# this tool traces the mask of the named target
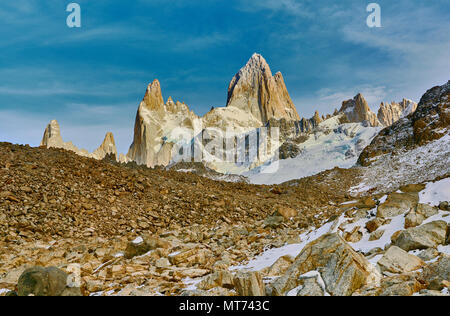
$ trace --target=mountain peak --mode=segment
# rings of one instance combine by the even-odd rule
[[[240,70],[247,70],[260,71],[265,72],[268,76],[272,76],[272,74],[269,66],[267,62],[262,55],[258,54],[259,53],[254,53],[247,63],[245,67]]]
[[[44,132],[44,133],[40,146],[44,146],[48,148],[56,146],[61,146],[63,142],[60,131],[60,126],[57,120],[52,120],[47,126]]]
[[[148,109],[153,110],[159,109],[163,107],[164,103],[161,90],[161,86],[159,80],[155,79],[152,83],[148,85],[143,101]]]
[[[369,122],[370,126],[379,126],[381,125],[375,113],[372,112],[367,102],[362,94],[358,93],[354,98],[344,101],[341,108],[339,112],[345,114],[350,122],[357,123],[365,121]]]
[[[267,123],[271,118],[293,120],[300,120],[299,116],[286,88],[283,77],[280,72],[273,76],[270,68],[266,60],[260,54],[254,53],[247,63],[233,78],[230,83],[228,91],[227,107],[236,107],[251,114],[263,124]]]
[[[117,158],[117,151],[113,134],[112,132],[107,132],[103,141],[99,148],[96,149],[92,155],[94,159],[102,159],[109,155],[112,155],[116,160]]]

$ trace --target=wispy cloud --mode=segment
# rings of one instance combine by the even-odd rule
[[[279,0],[275,1],[271,0],[261,0],[257,1],[247,0],[243,0],[239,2],[237,7],[241,10],[252,12],[263,10],[269,11],[274,14],[281,13],[294,16],[303,17],[312,17],[313,13],[310,9],[306,7],[305,2],[302,2],[294,0]]]

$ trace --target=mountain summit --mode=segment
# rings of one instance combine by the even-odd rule
[[[359,93],[352,99],[343,102],[341,108],[339,112],[345,114],[349,121],[353,123],[362,122],[366,121],[372,126],[382,126],[378,119],[376,114],[370,109],[368,104],[363,95]]]
[[[255,53],[243,68],[234,76],[229,85],[228,92],[227,107],[236,107],[249,112],[264,124],[272,118],[278,119],[299,120],[300,118],[286,88],[282,74],[278,72],[273,77],[270,67],[264,58],[260,55]]]

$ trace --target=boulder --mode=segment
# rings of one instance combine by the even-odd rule
[[[0,279],[0,287],[8,287],[17,285],[19,279],[23,272],[29,268],[31,267],[27,265],[24,265],[17,268],[11,270],[7,272],[7,273],[4,277]]]
[[[378,264],[381,268],[382,271],[387,271],[393,273],[404,273],[414,271],[420,268],[426,264],[419,258],[411,254],[396,246],[391,246],[383,256],[378,262]]]
[[[405,228],[415,227],[421,225],[425,219],[425,217],[421,214],[413,210],[411,210],[407,215],[405,218]]]
[[[37,266],[25,270],[20,277],[17,285],[18,291],[18,296],[28,296],[32,295],[37,296],[78,296],[82,294],[79,289],[72,289],[67,287],[67,281],[68,275],[63,271],[55,267],[44,268]]]
[[[444,244],[446,237],[447,223],[444,221],[435,221],[413,228],[409,228],[405,230],[400,232],[400,233],[393,244],[401,248],[406,251],[418,249],[423,249],[435,247],[440,244]]]
[[[375,231],[381,226],[383,225],[383,220],[379,218],[376,218],[371,220],[366,223],[365,228],[369,231],[367,232],[371,233]]]
[[[149,236],[145,236],[143,237],[139,237],[132,241],[128,243],[125,251],[124,255],[126,259],[130,259],[136,256],[142,255],[152,250],[160,248],[168,249],[171,246],[170,243],[164,240],[157,237]]]
[[[415,275],[411,274],[402,274],[394,276],[385,278],[382,280],[379,295],[382,296],[410,296],[415,293],[420,291],[420,290],[424,289],[424,284],[420,282],[416,279]]]
[[[288,220],[289,219],[298,215],[298,211],[294,209],[287,207],[281,207],[277,209],[276,215],[282,216],[283,218]]]
[[[438,210],[436,207],[426,204],[420,203],[417,205],[416,212],[417,213],[422,215],[426,218],[433,216],[437,214],[438,214]]]
[[[439,256],[439,252],[435,249],[433,248],[429,248],[422,251],[417,255],[421,260],[425,261],[429,261]]]
[[[234,285],[237,292],[240,296],[265,296],[265,288],[260,272],[238,272],[235,276],[234,281]]]
[[[299,285],[299,277],[309,271],[318,271],[321,275],[326,287],[327,292],[332,295],[341,296],[350,295],[355,291],[365,285],[370,284],[377,284],[380,280],[380,274],[370,262],[360,254],[355,252],[352,247],[345,242],[337,233],[323,234],[323,236],[305,246],[294,262],[284,275],[274,281],[269,290],[271,295],[276,296],[281,296]]]
[[[345,232],[343,236],[344,240],[351,243],[355,243],[361,240],[363,236],[363,234],[360,230],[360,227],[358,226],[351,229],[353,230],[349,232]]]
[[[204,290],[208,290],[212,289],[216,287],[221,287],[229,289],[234,289],[234,278],[233,274],[227,271],[218,271],[213,273],[206,276],[197,286],[198,289]]]
[[[400,187],[400,191],[407,193],[410,192],[419,192],[425,189],[426,185],[424,184],[410,184]]]
[[[281,226],[284,220],[284,217],[280,216],[268,216],[264,222],[264,227],[267,227],[275,229]]]
[[[401,274],[383,278],[379,286],[375,287],[369,285],[364,287],[353,293],[353,296],[410,296],[416,293],[425,288],[425,285],[417,280],[415,273],[408,273],[406,274]]]
[[[204,249],[194,248],[176,254],[174,255],[169,255],[169,260],[171,264],[176,265],[182,264],[186,264],[189,266],[191,266],[195,264],[205,264],[212,255],[211,251]]]
[[[421,290],[418,295],[419,296],[450,296],[449,294],[446,294],[439,291],[433,290]]]
[[[124,253],[124,255],[126,259],[130,259],[136,256],[139,256],[144,254],[150,251],[151,249],[149,245],[142,240],[138,239],[136,240],[128,243]]]
[[[369,197],[367,197],[360,200],[359,201],[356,205],[357,208],[364,209],[372,209],[376,207],[376,202],[373,198]]]
[[[159,258],[155,263],[155,267],[163,269],[166,268],[170,267],[171,264],[170,263],[168,259],[166,258]]]
[[[439,207],[440,210],[446,211],[450,211],[450,205],[448,201],[442,201],[444,202],[440,202],[438,207]]]
[[[407,212],[408,211],[415,208],[419,200],[417,193],[390,193],[387,198],[386,201],[378,206],[377,217],[384,218],[388,218],[397,216]]]
[[[424,268],[420,276],[421,280],[428,285],[427,288],[431,290],[442,290],[445,286],[443,281],[450,281],[450,256],[445,254],[436,261],[430,264],[425,267]]]
[[[377,230],[371,234],[370,233],[369,240],[369,241],[373,241],[378,240],[384,235],[385,231],[386,230],[379,229],[381,230]]]

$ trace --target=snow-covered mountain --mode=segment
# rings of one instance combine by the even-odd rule
[[[358,163],[365,167],[365,180],[356,191],[363,191],[374,189],[379,191],[397,187],[407,183],[420,182],[432,180],[449,173],[450,159],[450,81],[443,85],[435,87],[427,91],[422,97],[415,112],[399,120],[391,126],[384,129],[375,137],[371,144],[364,149],[359,158]]]
[[[272,160],[261,166],[242,174],[249,178],[250,182],[258,184],[278,184],[291,180],[309,176],[334,167],[349,168],[355,164],[361,151],[368,145],[381,129],[381,127],[371,127],[364,123],[341,123],[344,114],[340,114],[322,122],[307,136],[304,142],[297,144],[300,152],[296,157],[281,160],[277,159]]]

